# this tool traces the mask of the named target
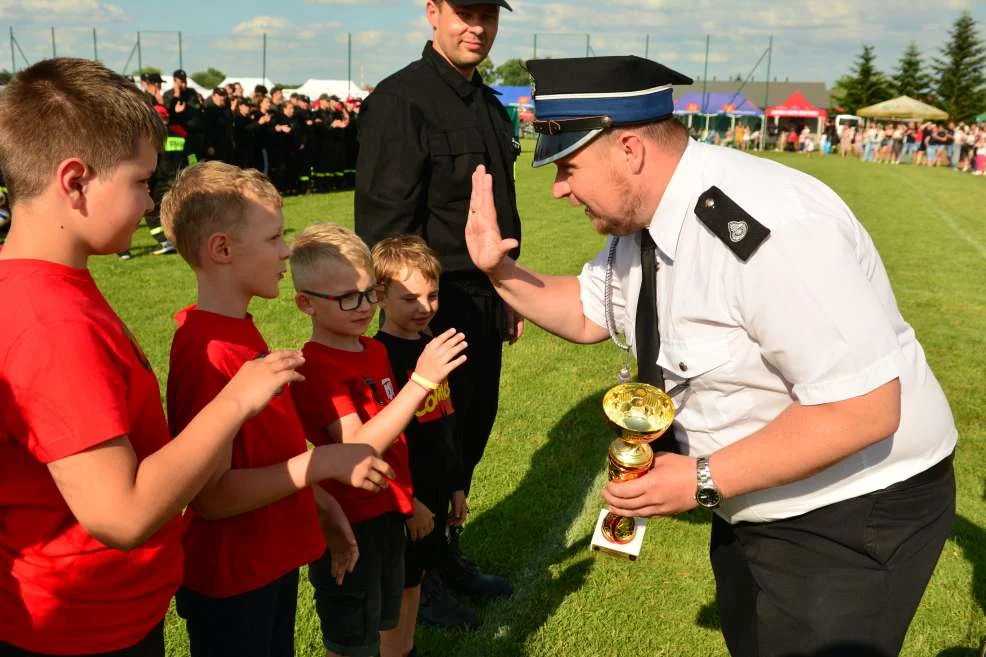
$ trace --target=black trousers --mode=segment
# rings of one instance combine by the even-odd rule
[[[299,575],[298,570],[293,570],[277,580],[260,588],[237,595],[224,598],[212,598],[181,587],[175,595],[178,615],[185,620],[188,633],[191,657],[294,657],[294,637]]]
[[[106,653],[90,654],[86,657],[161,657],[165,656],[163,621],[154,628],[139,642],[131,647]],[[28,652],[4,642],[0,641],[0,657],[56,657],[53,655]]]
[[[716,581],[721,627],[732,657],[890,657],[898,655],[907,630],[934,569],[953,522],[955,507],[955,480],[950,457],[926,471],[883,490],[818,509],[798,517],[766,523],[728,523],[716,516],[713,521],[710,554]]]
[[[454,272],[441,276],[439,292],[439,309],[431,324],[433,333],[437,335],[452,327],[464,333],[468,342],[467,361],[453,372],[449,379],[453,406],[455,410],[455,428],[456,446],[461,454],[465,490],[468,496],[474,470],[482,457],[497,415],[503,339],[506,328],[506,317],[503,303],[484,274]]]

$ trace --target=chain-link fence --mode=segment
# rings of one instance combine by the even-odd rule
[[[9,27],[0,36],[0,68],[16,71],[42,59],[54,56],[71,56],[98,59],[115,70],[130,74],[152,66],[166,75],[181,67],[191,76],[214,69],[232,79],[262,80],[292,88],[311,78],[352,81],[361,87],[375,84],[402,65],[419,57],[429,33],[420,31],[394,32],[383,31],[343,32],[315,25],[308,29],[266,31],[265,26],[248,25],[227,33],[144,30],[130,32],[90,27]],[[697,78],[703,71],[705,38],[676,39],[674,52],[667,49],[668,35],[629,33],[524,33],[502,30],[489,57],[498,65],[509,59],[551,58],[633,54],[665,62]],[[751,50],[750,64],[760,52]],[[708,75],[717,75],[714,67]]]

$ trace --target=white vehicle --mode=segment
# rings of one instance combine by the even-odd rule
[[[864,118],[855,115],[845,114],[840,114],[835,117],[834,123],[837,135],[841,135],[844,126],[856,127],[864,123]]]

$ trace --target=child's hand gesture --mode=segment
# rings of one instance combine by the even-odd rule
[[[434,529],[435,523],[435,516],[428,507],[416,498],[414,498],[414,509],[413,516],[407,519],[406,523],[410,534],[411,540],[416,541],[428,536]]]
[[[457,526],[462,527],[470,510],[465,494],[463,490],[457,490],[452,493],[451,513],[448,520],[448,524],[452,526]]]
[[[377,456],[375,451],[369,444],[353,443],[316,446],[313,456],[313,466],[318,473],[318,479],[332,479],[356,488],[360,488],[375,493],[388,487],[388,479],[393,479],[395,475],[389,464]]]
[[[337,500],[314,486],[313,490],[315,494],[321,528],[327,543],[331,557],[331,572],[337,583],[341,586],[346,573],[352,572],[359,558],[358,545],[350,523]]]
[[[221,399],[231,402],[239,407],[246,418],[252,417],[261,411],[268,404],[272,397],[280,393],[287,384],[304,380],[303,376],[294,370],[305,362],[302,353],[296,350],[281,350],[245,363],[218,395],[216,399]]]
[[[415,374],[429,382],[437,384],[445,379],[450,372],[466,361],[467,357],[461,353],[467,346],[464,334],[451,328],[430,341],[423,351],[416,364]]]

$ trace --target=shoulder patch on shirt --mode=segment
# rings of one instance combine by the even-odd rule
[[[770,236],[770,231],[745,211],[717,187],[713,186],[701,194],[695,209],[695,215],[738,257],[745,263],[758,248]]]

